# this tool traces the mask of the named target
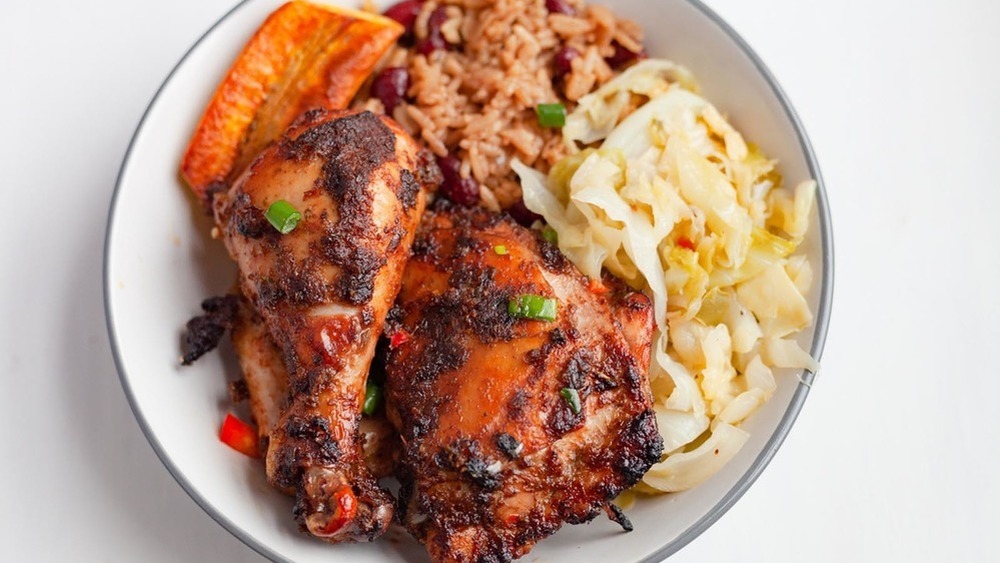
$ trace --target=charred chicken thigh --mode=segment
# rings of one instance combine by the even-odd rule
[[[365,465],[358,430],[368,368],[386,315],[396,295],[425,198],[425,188],[437,182],[439,174],[430,156],[393,122],[368,112],[315,111],[305,114],[278,142],[263,151],[227,191],[215,195],[213,209],[226,246],[238,265],[242,290],[262,319],[287,368],[289,399],[270,432],[265,465],[270,483],[297,496],[295,514],[305,531],[331,542],[371,540],[383,532],[393,517],[393,501]],[[284,235],[270,225],[264,211],[283,199],[301,213],[301,223]]]
[[[592,281],[580,273],[554,245],[504,216],[482,210],[462,209],[440,202],[426,215],[404,274],[402,288],[385,328],[394,345],[387,354],[386,398],[389,417],[399,430],[404,447],[399,469],[401,521],[427,548],[434,562],[507,561],[525,555],[537,541],[555,532],[565,522],[584,523],[605,510],[626,527],[628,520],[609,502],[637,481],[661,454],[662,442],[657,431],[647,376],[653,321],[648,299],[611,281]]]

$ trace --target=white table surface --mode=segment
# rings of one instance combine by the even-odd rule
[[[1000,513],[1000,370],[997,365],[1000,332],[1000,2],[972,0],[802,2],[798,0],[713,0],[708,2],[750,42],[778,77],[807,127],[827,181],[835,231],[837,271],[831,329],[821,372],[797,424],[769,468],[737,505],[671,561],[996,561]],[[232,5],[233,0],[128,1],[124,0],[1,0],[0,15],[0,424],[7,447],[0,463],[0,561],[258,561],[262,559],[204,514],[170,477],[139,430],[122,393],[108,346],[101,295],[102,245],[106,215],[119,163],[145,106],[173,65],[196,38]]]

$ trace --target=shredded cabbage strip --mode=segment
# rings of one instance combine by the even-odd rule
[[[691,72],[669,61],[652,59],[640,62],[580,100],[561,131],[571,154],[545,175],[515,160],[512,166],[520,178],[525,204],[557,231],[559,248],[588,276],[599,279],[603,268],[651,296],[657,324],[650,373],[656,417],[665,446],[663,459],[649,470],[637,490],[648,492],[678,492],[700,484],[734,458],[750,436],[737,426],[775,393],[777,385],[772,368],[818,369],[818,365],[793,337],[813,322],[806,298],[813,274],[807,258],[795,252],[807,232],[817,184],[809,179],[790,191],[781,188],[775,162],[759,152],[706,100],[699,96]],[[633,108],[636,97],[646,102]]]

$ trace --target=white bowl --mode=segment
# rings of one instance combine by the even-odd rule
[[[294,561],[426,561],[422,548],[398,528],[374,544],[330,546],[299,534],[291,517],[291,501],[268,487],[259,464],[219,444],[217,431],[225,411],[230,409],[224,375],[238,373],[230,354],[210,354],[188,369],[177,366],[181,330],[203,298],[228,291],[236,274],[220,243],[209,238],[210,221],[201,215],[177,177],[178,164],[189,137],[215,87],[250,34],[282,0],[244,0],[212,27],[177,64],[150,104],[124,159],[110,213],[105,250],[105,295],[109,332],[121,380],[140,426],[168,470],[195,501],[228,530],[267,558]],[[808,297],[816,314],[815,326],[800,335],[800,342],[819,358],[824,343],[832,294],[832,237],[822,178],[803,128],[773,77],[742,39],[715,14],[698,2],[683,0],[615,0],[614,11],[645,25],[649,53],[674,60],[693,69],[706,95],[752,140],[778,160],[788,186],[810,177],[819,180],[818,208],[804,248],[814,266],[817,282]],[[659,561],[682,547],[712,524],[747,490],[782,443],[806,397],[813,374],[780,373],[778,393],[743,426],[752,437],[728,467],[692,491],[644,500],[628,511],[636,530],[628,535],[602,517],[587,525],[567,526],[532,550],[531,561]]]

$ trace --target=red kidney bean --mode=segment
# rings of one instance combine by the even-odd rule
[[[449,155],[445,157],[437,157],[437,163],[442,172],[443,181],[440,188],[441,195],[459,205],[466,206],[473,206],[479,202],[480,186],[473,178],[462,178],[460,169],[462,163],[453,156]]]
[[[442,157],[436,157],[437,164],[441,170],[444,181],[452,181],[460,177],[461,161],[457,158],[449,154],[449,155]]]
[[[405,29],[404,33],[399,40],[401,44],[408,45],[412,44],[414,35],[414,26],[416,19],[420,12],[423,0],[405,0],[392,6],[385,10],[384,15],[400,23]]]
[[[524,203],[523,199],[520,199],[510,207],[507,211],[518,224],[529,228],[535,221],[544,219],[541,215],[535,213],[528,209]]]
[[[643,48],[638,54],[627,49],[616,41],[612,41],[612,45],[615,50],[612,56],[605,58],[606,62],[614,69],[619,69],[637,60],[648,58],[648,52]]]
[[[428,55],[437,50],[445,49],[449,46],[442,33],[441,28],[447,20],[447,14],[444,6],[438,6],[431,14],[428,19],[427,26],[427,36],[423,39],[417,41],[415,48],[417,52],[424,55]]]
[[[395,107],[405,100],[406,94],[409,87],[409,76],[406,68],[396,67],[391,67],[383,70],[373,79],[371,87],[371,95],[379,99],[385,108],[386,114],[391,116]]]
[[[580,52],[573,47],[563,46],[555,55],[553,61],[553,75],[556,80],[561,79],[571,72],[572,69],[571,64],[573,60],[580,56]]]
[[[568,15],[575,15],[575,9],[564,0],[546,0],[546,8],[551,13],[556,13]]]

